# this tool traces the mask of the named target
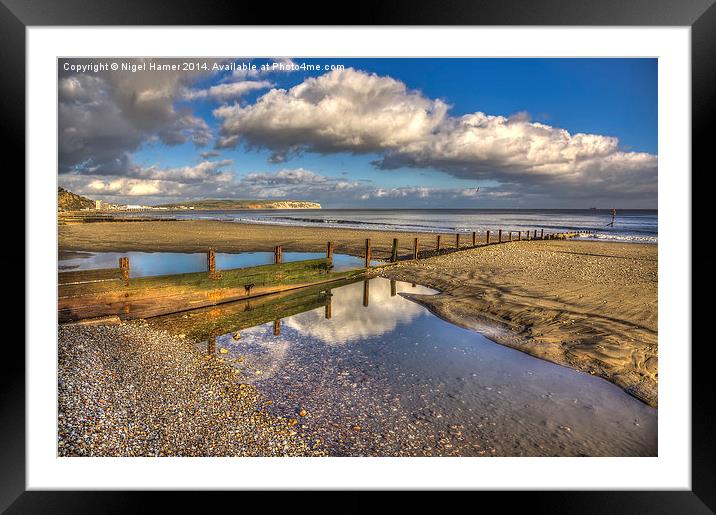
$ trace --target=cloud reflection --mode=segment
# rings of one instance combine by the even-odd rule
[[[395,329],[399,323],[409,322],[425,312],[424,308],[413,302],[402,297],[396,293],[405,292],[421,294],[434,294],[434,290],[418,285],[414,287],[407,283],[395,281],[395,296],[391,296],[391,281],[381,278],[375,278],[369,281],[369,302],[367,307],[363,305],[364,283],[359,282],[333,290],[332,305],[332,318],[327,320],[322,309],[299,314],[285,320],[286,325],[304,335],[315,338],[327,344],[340,345],[361,339],[382,335]]]
[[[217,348],[224,347],[229,353],[221,357],[229,361],[232,366],[241,370],[247,382],[252,382],[273,377],[282,367],[291,344],[290,338],[272,336],[269,323],[240,331],[240,340],[234,340],[231,334],[224,335],[217,340]]]
[[[426,312],[421,306],[400,296],[400,292],[423,294],[434,294],[434,290],[418,285],[378,278],[369,280],[368,297],[368,306],[364,305],[364,280],[332,290],[331,309],[331,318],[327,319],[324,307],[285,318],[281,322],[281,335],[274,334],[272,322],[241,330],[237,341],[231,333],[220,336],[216,343],[216,352],[225,347],[228,352],[219,356],[241,371],[243,380],[253,382],[269,379],[280,373],[288,357],[289,349],[299,341],[311,340],[330,345],[344,345],[391,332],[401,323],[407,323]]]

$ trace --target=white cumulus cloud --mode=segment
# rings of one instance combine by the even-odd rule
[[[439,126],[447,111],[447,105],[440,100],[430,100],[415,92],[409,91],[403,83],[394,79],[348,69],[334,71],[316,78],[310,78],[288,90],[272,89],[251,105],[244,106],[236,105],[218,107],[213,114],[223,120],[219,147],[233,147],[242,139],[247,145],[269,148],[278,156],[285,156],[293,151],[306,150],[325,153],[346,151],[353,152],[371,152],[390,149],[424,138]]]
[[[308,79],[289,89],[273,89],[249,105],[228,105],[217,108],[213,114],[222,121],[218,148],[232,148],[242,143],[249,148],[266,148],[273,152],[272,161],[284,161],[304,151],[327,154],[342,152],[379,154],[373,165],[386,170],[402,167],[434,168],[463,179],[491,180],[503,183],[557,188],[557,192],[585,188],[593,194],[656,194],[657,155],[641,152],[628,152],[620,149],[618,138],[607,135],[577,133],[530,120],[524,112],[511,116],[492,115],[480,112],[451,117],[448,106],[442,99],[432,99],[392,78],[347,68]]]
[[[226,102],[238,99],[252,91],[270,88],[274,85],[269,81],[263,80],[259,81],[255,80],[245,80],[243,81],[219,84],[202,90],[195,90],[189,89],[184,92],[184,98],[187,100],[204,99],[208,98],[220,102]]]

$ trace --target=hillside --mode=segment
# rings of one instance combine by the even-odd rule
[[[76,194],[59,187],[58,190],[58,211],[63,211],[80,210],[84,208],[94,208],[96,203],[92,200]]]
[[[154,207],[176,208],[187,207],[191,207],[197,210],[222,210],[245,209],[321,209],[321,205],[315,202],[284,200],[237,200],[225,199],[221,200],[215,199],[210,199],[206,200],[192,201],[160,205]]]

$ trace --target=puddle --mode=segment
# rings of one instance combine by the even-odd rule
[[[655,456],[657,452],[657,412],[605,380],[545,361],[497,344],[478,333],[447,323],[399,293],[431,294],[435,292],[422,286],[378,278],[326,289],[317,287],[300,292],[153,319],[149,322],[187,335],[201,353],[210,353],[237,369],[237,381],[254,384],[268,400],[266,408],[276,415],[297,420],[294,429],[338,456]]]
[[[58,264],[58,271],[98,269],[103,268],[117,268],[119,257],[128,257],[130,264],[130,277],[156,276],[205,271],[207,267],[207,253],[137,252],[73,252],[61,255]],[[240,268],[269,264],[273,263],[274,256],[273,252],[220,253],[216,252],[216,265],[218,270]],[[342,254],[334,254],[334,271],[341,271],[362,268],[364,263],[363,258]],[[283,252],[283,262],[289,262],[325,258],[325,252]]]

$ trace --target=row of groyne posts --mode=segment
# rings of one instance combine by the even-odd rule
[[[567,239],[587,234],[583,232],[557,233],[545,233],[544,229],[537,230],[515,231],[504,231],[500,228],[495,239],[490,238],[495,235],[491,230],[486,231],[485,243],[477,245],[477,231],[471,232],[471,244],[461,246],[461,237],[470,235],[470,233],[456,233],[454,247],[446,243],[442,234],[436,235],[434,247],[430,249],[427,258],[443,251],[449,251],[466,250],[482,246],[505,243],[516,241]],[[368,237],[365,241],[364,264],[365,268],[370,268],[372,259],[372,240]],[[417,236],[413,239],[412,260],[418,260],[421,255],[420,240]],[[392,245],[390,263],[398,262],[398,249],[399,239],[394,237]]]
[[[531,241],[565,239],[591,234],[583,232],[551,233],[545,234],[544,229],[540,229],[538,234],[538,229],[521,231],[505,231],[498,229],[495,239],[490,239],[496,234],[492,231],[487,230],[484,244],[477,245],[477,231],[471,232],[471,244],[461,246],[461,237],[470,236],[469,232],[455,233],[454,247],[446,243],[443,238],[444,234],[436,234],[434,246],[429,251],[428,257],[432,256],[443,251],[448,251],[466,250],[477,247],[519,241]],[[221,274],[216,270],[216,249],[210,248],[207,252],[207,269],[210,279],[217,280],[221,278]],[[365,239],[364,268],[372,268],[372,242],[370,238]],[[119,257],[119,266],[123,280],[128,284],[130,268],[128,257]],[[421,243],[419,237],[413,237],[412,259],[416,260],[420,258],[422,252],[420,247]],[[273,264],[279,264],[283,263],[283,246],[274,246]],[[394,237],[389,262],[394,263],[398,261],[398,251],[399,239]],[[334,249],[334,242],[327,242],[326,249],[326,257],[330,267],[332,264]]]

